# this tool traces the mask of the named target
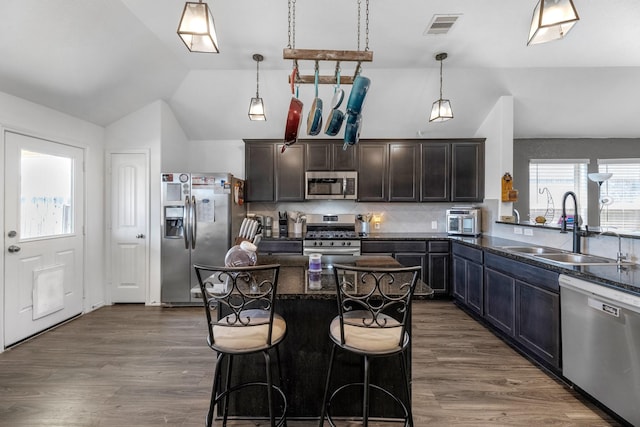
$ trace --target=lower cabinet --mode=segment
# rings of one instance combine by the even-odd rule
[[[450,265],[449,240],[429,240],[425,241],[417,240],[405,240],[401,241],[387,240],[365,240],[362,241],[361,252],[363,255],[372,254],[386,254],[392,256],[401,264],[405,266],[413,266],[418,265],[422,266],[421,279],[433,289],[435,296],[449,296],[449,277]]]
[[[303,255],[303,244],[302,240],[278,239],[262,239],[258,245],[258,253],[266,255],[280,254],[281,255]]]
[[[558,372],[561,366],[560,353],[560,307],[558,281],[558,274],[551,271],[487,252],[485,256],[484,290],[485,305],[484,319],[509,338],[522,350]]]
[[[483,274],[483,251],[479,249],[469,247],[456,242],[452,242],[453,268],[453,294],[454,298],[471,310],[479,315],[483,315],[483,285],[484,281]]]

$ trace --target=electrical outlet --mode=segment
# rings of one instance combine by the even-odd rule
[[[380,224],[379,222],[375,222],[374,225],[374,229],[379,230],[380,228]]]
[[[518,227],[514,227],[513,232],[515,234],[517,234],[522,235],[523,233],[522,228]]]
[[[437,220],[435,220],[431,222],[431,229],[435,230],[436,228],[437,230]]]
[[[533,236],[533,230],[528,228],[525,228],[524,231],[524,235],[529,236]]]

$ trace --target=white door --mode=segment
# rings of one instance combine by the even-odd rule
[[[4,285],[5,345],[10,345],[78,314],[83,311],[84,219],[84,190],[83,149],[7,131],[5,135],[5,195],[4,254],[5,270]]]
[[[147,155],[143,153],[112,153],[110,157],[111,185],[111,207],[110,211],[111,233],[111,303],[144,303],[147,295],[148,267],[148,232],[147,228],[148,208],[148,188]]]

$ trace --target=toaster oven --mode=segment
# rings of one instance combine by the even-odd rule
[[[481,234],[481,210],[478,208],[453,208],[446,211],[446,215],[447,233],[453,235],[462,235],[477,236]]]

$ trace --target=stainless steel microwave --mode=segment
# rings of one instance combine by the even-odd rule
[[[446,211],[447,231],[448,234],[457,235],[462,235],[477,236],[481,234],[481,210],[478,208],[453,208]]]
[[[305,199],[310,200],[325,200],[329,199],[354,200],[357,198],[357,177],[358,173],[355,171],[314,171],[305,173]]]

